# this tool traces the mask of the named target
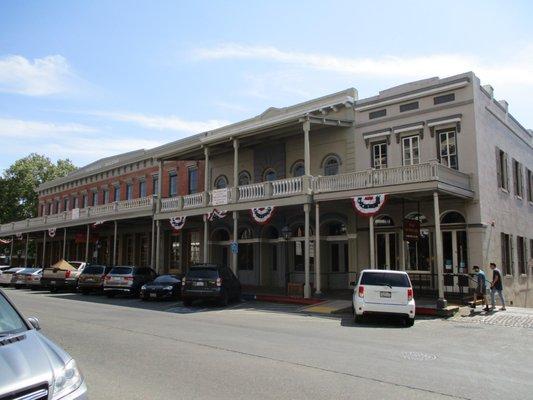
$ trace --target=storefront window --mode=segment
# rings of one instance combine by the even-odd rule
[[[200,232],[198,231],[192,231],[194,232],[190,232],[190,264],[192,265],[200,263]]]

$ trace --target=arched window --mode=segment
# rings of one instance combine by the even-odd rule
[[[390,217],[386,215],[381,215],[377,217],[376,217],[374,221],[374,225],[377,227],[387,227],[394,226],[394,222],[391,217]]]
[[[241,230],[239,235],[239,239],[252,239],[253,237],[253,232],[251,228],[245,228]]]
[[[328,176],[335,175],[339,174],[340,166],[340,161],[338,157],[333,155],[327,157],[323,164],[324,171],[324,175]]]
[[[302,161],[298,161],[293,165],[292,169],[292,173],[293,177],[299,177],[304,175],[305,173],[305,167],[303,162]]]
[[[220,189],[227,188],[228,184],[227,176],[221,175],[215,179],[215,181],[214,185],[216,189]]]
[[[446,213],[441,217],[441,224],[464,224],[465,222],[465,218],[458,212],[454,211],[450,211]]]
[[[416,220],[418,221],[422,224],[424,224],[428,222],[428,220],[426,216],[420,213],[416,212],[411,212],[404,218],[407,219]]]
[[[238,185],[241,186],[247,185],[251,183],[251,178],[250,174],[246,171],[242,171],[239,173],[238,180]]]
[[[336,221],[332,222],[327,225],[326,234],[329,236],[334,236],[345,235],[346,233],[346,225],[341,222]]]
[[[277,175],[275,171],[271,168],[267,168],[263,174],[263,181],[273,181],[277,179]]]

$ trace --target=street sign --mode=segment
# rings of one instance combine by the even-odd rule
[[[234,254],[238,254],[238,243],[236,242],[232,242],[230,245],[231,252]]]

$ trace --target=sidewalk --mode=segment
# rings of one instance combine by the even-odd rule
[[[470,323],[485,324],[498,326],[515,327],[533,329],[533,309],[514,307],[507,307],[506,311],[500,311],[499,308],[493,311],[488,312],[482,311],[481,307],[479,307],[474,311],[468,307],[461,307],[460,312],[451,319],[453,322]]]

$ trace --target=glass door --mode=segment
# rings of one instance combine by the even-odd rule
[[[376,233],[376,260],[378,269],[390,269],[394,270],[398,269],[397,263],[396,250],[396,233],[392,232],[386,232],[382,233]]]
[[[467,235],[465,230],[448,230],[442,232],[444,269],[444,285],[446,291],[457,292],[464,290],[464,288],[469,286],[468,277],[460,274],[468,274],[467,243]]]

